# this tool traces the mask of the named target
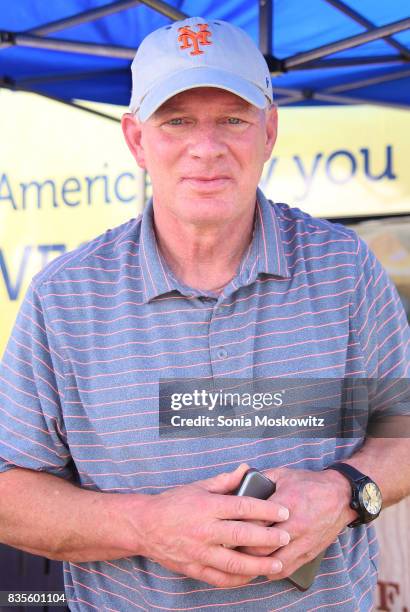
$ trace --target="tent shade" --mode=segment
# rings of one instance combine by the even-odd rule
[[[278,105],[358,104],[362,103],[379,104],[408,108],[410,104],[410,6],[408,0],[392,0],[385,2],[370,0],[263,0],[232,0],[222,3],[215,0],[195,0],[163,2],[159,0],[57,0],[50,2],[32,0],[28,2],[3,2],[0,14],[0,87],[33,92],[68,102],[78,99],[122,105],[128,105],[131,89],[130,62],[141,41],[149,32],[178,18],[199,15],[207,19],[217,18],[226,20],[245,29],[260,47],[269,64]]]

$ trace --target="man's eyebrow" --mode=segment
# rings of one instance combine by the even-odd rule
[[[176,112],[180,112],[184,109],[182,107],[167,105],[165,106],[163,105],[155,111],[153,115],[156,116],[162,116],[162,115],[171,113]]]
[[[163,116],[174,113],[184,113],[189,112],[185,106],[181,104],[182,105],[164,105],[159,108],[154,112],[153,116],[158,118]],[[246,102],[244,104],[238,103],[233,103],[228,105],[224,107],[223,111],[227,113],[244,112],[252,112],[257,109],[250,104]]]
[[[226,109],[230,112],[253,112],[257,108],[246,102],[243,104],[239,103],[230,105]]]

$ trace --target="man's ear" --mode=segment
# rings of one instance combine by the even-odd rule
[[[265,112],[266,114],[265,121],[266,131],[265,154],[265,161],[269,160],[274,146],[276,141],[277,135],[278,120],[277,109],[275,105],[271,105]]]
[[[139,167],[146,170],[145,157],[143,147],[141,141],[142,129],[142,125],[134,115],[130,113],[125,113],[122,117],[121,122],[123,133],[128,146]]]

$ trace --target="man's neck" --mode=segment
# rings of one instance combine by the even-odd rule
[[[231,222],[220,223],[213,226],[209,224],[203,226],[186,224],[179,221],[166,218],[160,213],[156,213],[154,208],[154,228],[158,245],[161,253],[174,275],[185,285],[208,292],[220,293],[236,274],[242,258],[252,239],[254,220],[254,209],[249,211],[247,218],[242,217]]]

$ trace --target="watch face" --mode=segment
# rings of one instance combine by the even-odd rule
[[[372,515],[376,515],[380,512],[382,504],[382,499],[380,491],[376,484],[372,482],[365,484],[362,491],[362,498],[363,504],[367,512]]]

